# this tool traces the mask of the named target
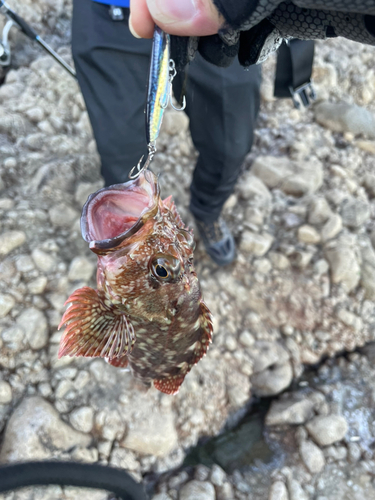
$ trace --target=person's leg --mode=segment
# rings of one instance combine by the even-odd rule
[[[142,154],[147,153],[145,134],[144,111],[149,60],[151,49],[151,41],[134,39],[128,28],[128,9],[124,9],[125,19],[121,21],[113,21],[109,13],[109,6],[89,0],[74,0],[73,9],[72,40],[72,50],[78,79],[86,104],[102,164],[102,172],[106,185],[127,181],[128,174],[132,167],[137,164]]]
[[[252,147],[254,127],[260,103],[260,94],[261,72],[258,66],[250,67],[249,71],[245,71],[237,61],[228,68],[217,68],[198,56],[188,69],[187,100],[187,110],[190,120],[190,128],[193,141],[199,155],[192,181],[190,209],[196,219],[197,227],[207,252],[218,265],[227,265],[235,258],[235,246],[233,238],[220,213],[225,202],[233,191],[245,157]],[[176,96],[180,96],[183,77],[179,76],[174,89]]]
[[[260,103],[259,89],[261,80],[260,66],[252,66],[246,72],[237,61],[228,68],[218,68],[198,56],[189,67],[187,90],[187,112],[189,116],[192,139],[199,155],[191,186],[191,201],[190,208],[194,216],[199,220],[210,222],[217,220],[225,202],[232,192],[245,157],[252,147],[254,127]],[[179,95],[181,81],[178,81],[174,94]]]

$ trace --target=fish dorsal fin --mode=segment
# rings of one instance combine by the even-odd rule
[[[135,342],[135,336],[133,327],[125,315],[117,312],[112,305],[106,300],[104,295],[89,287],[84,287],[75,291],[66,302],[72,304],[64,314],[59,327],[66,326],[63,336],[60,342],[59,357],[66,356],[102,357],[110,360],[122,357],[130,352]]]
[[[172,195],[168,196],[163,202],[164,206],[169,209],[172,213],[175,219],[177,226],[182,229],[187,229],[180,216],[178,212],[174,202],[172,198]]]

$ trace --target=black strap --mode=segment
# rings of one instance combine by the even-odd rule
[[[311,78],[314,55],[314,41],[308,40],[303,40],[293,39],[283,43],[280,47],[278,52],[275,83],[274,95],[281,98],[292,97],[295,107],[300,108],[299,98],[304,106],[309,106],[312,100],[315,100],[315,93],[312,87]]]
[[[44,462],[30,462],[13,464],[0,467],[0,493],[2,493],[24,487],[31,486],[49,485],[72,486],[99,489],[110,491],[124,500],[147,500],[142,485],[137,483],[128,473],[122,470],[96,464],[87,464],[71,462],[46,461]]]

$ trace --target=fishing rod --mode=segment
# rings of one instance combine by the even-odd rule
[[[11,54],[8,40],[9,32],[12,26],[16,26],[28,37],[32,40],[35,41],[60,64],[72,76],[76,78],[75,70],[69,65],[39,36],[31,26],[8,6],[5,1],[0,0],[0,12],[6,16],[8,20],[3,29],[2,39],[0,41],[0,66],[6,66],[10,64],[10,58]]]

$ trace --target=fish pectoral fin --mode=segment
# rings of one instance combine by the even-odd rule
[[[130,352],[135,342],[134,328],[125,314],[119,314],[103,294],[88,287],[84,287],[75,291],[66,302],[72,305],[64,312],[59,328],[65,324],[65,330],[61,340],[58,357],[67,356],[102,357],[111,360],[122,357]]]
[[[181,385],[185,379],[186,373],[182,375],[180,374],[161,379],[157,379],[153,381],[154,383],[154,387],[160,391],[166,394],[173,395],[178,393]]]
[[[127,368],[129,360],[128,356],[126,354],[125,356],[113,358],[112,359],[106,358],[107,362],[111,365],[115,367],[122,368]]]

